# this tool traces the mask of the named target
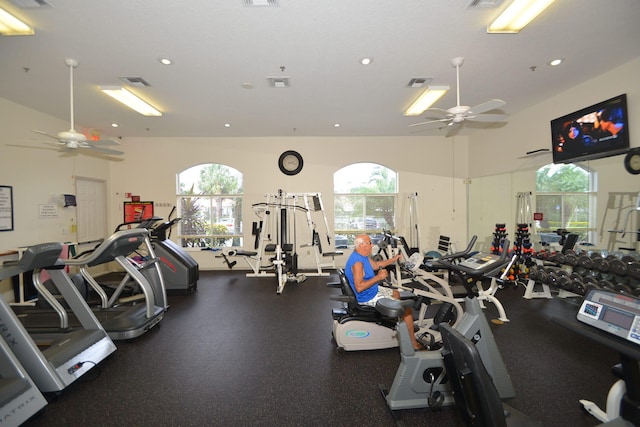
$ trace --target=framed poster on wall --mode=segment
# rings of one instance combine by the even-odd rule
[[[138,222],[147,219],[154,217],[154,202],[150,201],[124,201],[124,223]]]
[[[12,186],[0,185],[0,231],[11,231],[14,229],[13,212],[13,197]]]

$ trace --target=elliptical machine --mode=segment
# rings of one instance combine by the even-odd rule
[[[430,408],[435,410],[455,403],[440,350],[424,351],[416,352],[413,347],[402,317],[405,310],[410,306],[411,302],[400,301],[389,299],[382,299],[376,304],[376,308],[382,315],[399,318],[396,327],[401,355],[401,361],[392,385],[388,391],[380,386],[386,401],[395,418],[395,410],[418,408]],[[481,253],[472,256],[456,264],[450,261],[440,260],[441,265],[445,266],[451,273],[456,275],[464,285],[467,292],[465,300],[465,312],[454,329],[476,344],[487,370],[492,377],[501,399],[513,398],[516,394],[489,325],[472,285],[482,278],[491,278],[498,274],[509,261],[506,248],[501,256]],[[505,248],[510,246],[505,241]]]

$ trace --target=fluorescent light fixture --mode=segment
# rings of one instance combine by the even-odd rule
[[[517,33],[527,25],[551,4],[555,0],[514,0],[487,28],[487,33]]]
[[[29,35],[33,35],[35,32],[33,28],[23,22],[6,11],[0,7],[0,35],[7,36]]]
[[[100,88],[103,92],[141,114],[147,116],[162,116],[162,112],[156,109],[123,87],[117,86],[101,86]]]
[[[445,94],[449,91],[449,86],[428,86],[426,90],[405,110],[404,115],[407,116],[418,116],[422,114],[426,110],[430,107]]]

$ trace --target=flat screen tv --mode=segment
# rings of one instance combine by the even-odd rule
[[[626,93],[553,120],[551,122],[553,163],[570,163],[607,157],[626,153],[630,147],[628,125],[628,117]]]

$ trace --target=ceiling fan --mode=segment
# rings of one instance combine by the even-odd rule
[[[83,134],[76,131],[74,127],[74,100],[73,69],[78,66],[78,61],[71,59],[65,59],[65,63],[69,67],[70,77],[70,116],[71,126],[69,130],[60,132],[55,136],[39,130],[33,130],[37,133],[48,137],[56,141],[38,141],[43,143],[56,145],[64,151],[79,150],[89,150],[100,153],[116,155],[125,154],[121,151],[105,147],[111,145],[119,145],[119,142],[112,140],[90,140]]]
[[[438,108],[432,108],[425,110],[431,115],[427,121],[408,125],[412,127],[422,126],[435,123],[443,123],[450,127],[446,135],[454,134],[465,121],[488,122],[500,122],[505,120],[507,116],[503,114],[482,114],[484,113],[504,106],[506,102],[499,99],[492,99],[472,107],[468,106],[460,105],[460,68],[465,60],[461,57],[456,57],[451,62],[456,69],[457,105],[446,110]]]

